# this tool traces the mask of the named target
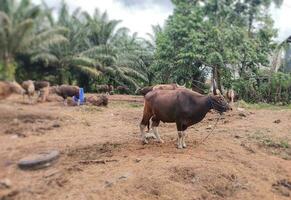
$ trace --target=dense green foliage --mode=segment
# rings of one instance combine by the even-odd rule
[[[66,3],[62,2],[58,11],[57,17],[53,17],[52,10],[44,3],[40,5],[33,5],[30,0],[0,0],[0,79],[15,80],[22,81],[28,79],[37,79],[48,80],[54,84],[77,84],[89,91],[94,91],[97,84],[127,85],[133,93],[136,88],[157,83],[167,83],[176,82],[181,84],[186,83],[188,87],[199,87],[203,89],[208,88],[203,83],[212,76],[217,80],[219,89],[234,88],[244,100],[252,102],[291,102],[291,75],[276,71],[282,48],[286,43],[277,44],[273,41],[277,34],[268,10],[272,3],[278,6],[282,5],[282,0],[179,0],[172,0],[175,8],[173,14],[168,18],[164,27],[152,26],[153,31],[148,40],[138,37],[136,33],[131,34],[127,28],[120,26],[120,20],[109,19],[106,12],[102,13],[96,8],[94,13],[90,14],[79,9],[70,12]]]
[[[261,65],[271,69],[270,57],[278,45],[272,42],[277,33],[273,26],[273,22],[269,14],[266,10],[274,2],[278,7],[283,1],[260,0],[256,1],[220,0],[197,1],[179,0],[173,0],[175,7],[174,13],[169,17],[163,30],[158,36],[157,41],[155,69],[159,78],[162,82],[176,82],[184,81],[190,86],[204,87],[196,83],[198,79],[202,83],[210,71],[213,76],[217,80],[219,89],[232,87],[239,92],[240,96],[249,101],[265,101],[269,102],[280,101],[290,102],[290,83],[285,79],[280,79],[281,82],[275,85],[272,81],[275,77],[281,77],[281,74],[273,74],[266,71],[262,77],[261,70]],[[269,76],[263,85],[260,80],[266,76]],[[288,87],[283,89],[281,85]],[[285,76],[290,78],[290,74]],[[277,92],[277,87],[281,88]],[[268,91],[264,90],[268,87]]]

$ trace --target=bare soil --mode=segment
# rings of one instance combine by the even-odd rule
[[[138,125],[142,116],[143,106],[143,97],[120,95],[109,96],[109,107],[82,106],[78,107],[66,107],[60,102],[39,103],[32,105],[22,103],[20,96],[13,96],[6,100],[0,102],[0,200],[15,199],[75,199],[101,200],[124,199],[175,199],[184,200],[229,199],[243,200],[264,199],[291,199],[291,110],[284,110],[278,109],[233,111],[226,114],[219,122],[212,135],[203,144],[199,143],[211,130],[218,115],[210,112],[202,122],[188,129],[187,149],[176,149],[176,142],[177,135],[174,124],[160,124],[160,135],[166,143],[160,144],[153,139],[146,145],[141,144]],[[50,167],[36,170],[20,170],[17,165],[18,160],[30,154],[53,149],[58,149],[61,153],[59,160]],[[5,185],[2,181],[8,179],[11,183]]]

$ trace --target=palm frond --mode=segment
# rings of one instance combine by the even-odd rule
[[[43,61],[48,64],[49,63],[55,63],[59,62],[59,59],[54,55],[47,52],[41,52],[43,53],[38,53],[34,55],[32,55],[31,60],[32,62]]]
[[[99,77],[102,73],[96,69],[81,65],[74,65],[75,68],[85,74],[91,77],[96,79],[99,78]]]

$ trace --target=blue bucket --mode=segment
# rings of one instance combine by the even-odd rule
[[[84,102],[85,97],[84,93],[84,89],[82,88],[80,88],[79,91],[79,98],[75,96],[73,96],[73,100],[79,104],[77,105],[82,105]]]
[[[79,93],[79,99],[81,104],[85,103],[84,102],[84,97],[85,99],[84,93],[84,89],[82,88],[80,88]]]

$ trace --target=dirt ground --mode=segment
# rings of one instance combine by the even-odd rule
[[[234,199],[239,200],[268,199],[291,199],[291,110],[284,110],[278,109],[233,111],[226,114],[218,123],[213,135],[202,144],[199,143],[211,130],[217,117],[216,113],[209,113],[202,122],[188,129],[187,149],[176,149],[176,142],[177,135],[174,124],[161,124],[159,129],[161,136],[165,143],[160,145],[153,139],[146,145],[141,144],[138,125],[142,115],[143,105],[143,97],[115,95],[110,98],[108,107],[81,106],[77,107],[66,107],[60,102],[39,103],[35,105],[23,104],[20,96],[13,96],[4,101],[0,101],[0,182],[8,179],[11,183],[5,186],[0,184],[0,200],[17,199],[58,199],[82,200],[143,199],[176,199],[183,200]],[[17,165],[18,160],[30,154],[53,149],[59,150],[61,154],[57,162],[49,167],[37,170],[20,170]]]

